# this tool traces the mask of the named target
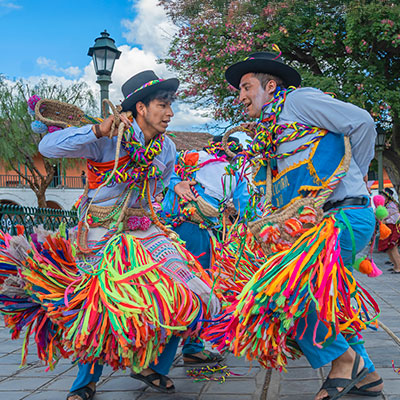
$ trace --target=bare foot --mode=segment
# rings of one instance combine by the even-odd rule
[[[352,371],[356,354],[350,347],[348,350],[339,357],[336,360],[332,361],[332,367],[329,373],[328,377],[332,379],[337,378],[351,379]],[[325,389],[321,389],[316,396],[314,400],[322,400],[325,398],[329,398],[329,394]],[[364,367],[364,361],[361,356],[358,368],[357,375]],[[339,392],[343,390],[342,386],[337,388]]]
[[[140,372],[141,375],[146,376],[150,375],[156,372],[150,368],[146,368]],[[172,379],[171,381],[168,377],[167,379],[166,388],[169,388],[174,385],[173,384]],[[160,386],[160,381],[158,378],[151,382],[156,386]]]
[[[367,374],[365,378],[362,381],[355,385],[358,389],[359,388],[364,385],[374,382],[378,381],[380,378],[379,374],[375,371],[374,372]],[[385,384],[381,383],[377,385],[370,388],[366,389],[365,390],[373,392],[381,392],[383,389],[384,385]]]
[[[86,400],[86,398],[82,398],[82,397],[77,395],[67,396],[67,400]],[[96,387],[96,383],[95,382],[91,382],[87,385],[86,386],[88,387],[94,391],[95,391]]]

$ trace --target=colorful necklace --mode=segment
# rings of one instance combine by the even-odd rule
[[[145,192],[145,183],[150,178],[157,178],[161,176],[161,172],[157,166],[153,164],[154,158],[161,153],[164,144],[165,136],[161,134],[153,138],[147,146],[143,146],[135,137],[135,133],[133,127],[129,127],[124,133],[121,144],[122,147],[128,154],[122,158],[116,170],[109,180],[108,186],[113,186],[120,183],[128,183],[129,189],[135,189],[140,191],[140,196],[144,198]],[[88,160],[88,170],[96,176],[95,185],[97,187],[103,184],[109,178],[113,171],[113,166],[108,163],[95,163]]]
[[[263,157],[263,165],[267,159],[279,159],[286,158],[308,148],[314,143],[321,139],[329,131],[316,127],[309,126],[298,122],[286,124],[277,124],[277,120],[282,111],[287,95],[295,90],[295,87],[290,87],[287,89],[281,89],[278,87],[272,99],[263,105],[261,115],[256,128],[256,136],[246,150],[249,157],[253,158],[261,154]],[[276,153],[278,146],[284,143],[296,140],[310,134],[316,134],[313,138],[297,148],[291,151],[280,154]],[[289,135],[281,136],[287,128],[293,130]],[[267,113],[268,108],[271,108],[271,112]]]

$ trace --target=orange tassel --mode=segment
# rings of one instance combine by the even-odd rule
[[[392,232],[390,228],[385,224],[382,221],[380,224],[380,239],[383,240],[387,239],[391,234]]]
[[[359,266],[359,271],[364,274],[368,274],[372,273],[373,269],[372,265],[370,260],[366,259],[362,261]]]

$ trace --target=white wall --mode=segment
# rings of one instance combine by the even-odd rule
[[[16,203],[21,206],[32,207],[37,207],[37,199],[34,193],[31,189],[27,188],[0,188],[0,200],[7,200],[12,201]],[[76,201],[83,192],[83,189],[75,189],[53,188],[48,188],[46,191],[46,201],[53,201],[60,205],[64,210],[70,210]]]

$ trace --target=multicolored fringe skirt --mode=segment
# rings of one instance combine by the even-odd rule
[[[231,236],[229,245],[225,245],[222,251],[215,254],[215,264],[212,270],[211,284],[222,303],[223,311],[202,333],[202,338],[211,342],[219,351],[230,351],[237,356],[245,356],[250,360],[257,360],[266,368],[284,369],[288,359],[299,357],[302,353],[293,339],[300,321],[311,309],[315,307],[318,317],[318,324],[325,324],[328,329],[328,334],[323,343],[317,343],[314,336],[314,345],[320,347],[327,346],[340,333],[347,335],[357,335],[370,324],[374,325],[380,310],[373,299],[355,280],[351,272],[344,266],[340,256],[339,236],[341,229],[334,216],[329,216],[303,234],[289,249],[275,253],[263,258],[250,233],[243,231]]]
[[[160,233],[141,239],[126,233],[116,235],[109,240],[99,254],[90,258],[78,254],[74,242],[68,238],[68,233],[33,234],[29,243],[22,235],[14,237],[0,232],[0,311],[4,314],[7,326],[11,328],[13,338],[19,337],[21,330],[26,327],[23,361],[25,361],[29,339],[32,334],[37,346],[39,358],[52,368],[60,357],[70,357],[83,363],[104,362],[116,369],[129,367],[136,371],[146,368],[160,353],[172,335],[186,336],[198,333],[204,319],[210,319],[210,313],[206,311],[206,304],[211,299],[212,306],[218,311],[219,303],[209,287],[191,272],[190,268],[201,269],[194,257],[181,246]]]

